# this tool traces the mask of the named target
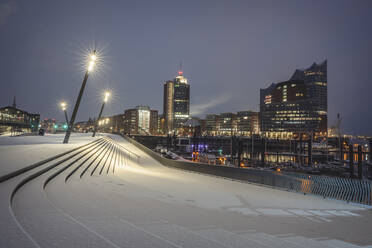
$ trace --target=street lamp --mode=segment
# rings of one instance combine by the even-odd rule
[[[102,115],[103,110],[106,102],[107,102],[110,95],[110,92],[105,92],[104,97],[104,99],[100,110],[99,115],[95,123],[95,124],[92,137],[96,137],[95,136],[97,130],[98,122]]]
[[[69,122],[68,120],[68,117],[66,107],[67,109],[67,104],[65,102],[61,102],[60,105],[62,109],[63,110],[65,115],[66,122],[67,126]]]
[[[97,59],[96,52],[96,50],[94,50],[92,54],[91,54],[89,58],[89,62],[88,67],[83,80],[77,100],[74,107],[70,122],[67,129],[65,137],[63,143],[68,143],[71,132],[74,125],[74,123],[77,113],[81,100],[87,81],[89,74],[93,69]]]

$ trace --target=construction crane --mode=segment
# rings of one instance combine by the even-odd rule
[[[340,158],[340,165],[342,165],[342,161],[343,159],[342,154],[342,150],[341,135],[341,131],[340,129],[342,118],[340,113],[338,113],[337,116],[336,126],[335,127],[337,131],[338,137],[339,148]]]
[[[337,119],[335,127],[337,131],[338,135],[339,139],[341,135],[341,131],[340,129],[342,118],[340,113],[337,114]]]

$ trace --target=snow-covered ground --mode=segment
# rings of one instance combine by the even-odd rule
[[[35,162],[40,151],[40,160],[52,155],[89,143],[84,147],[18,176],[0,183],[0,247],[258,247],[359,247],[363,245],[372,245],[372,239],[370,232],[372,221],[372,213],[368,208],[309,195],[303,195],[171,168],[165,167],[119,136],[109,134],[107,138],[99,137],[95,140],[85,135],[71,137],[72,145],[59,145],[63,137],[50,135],[44,139],[36,137],[34,141],[21,137],[11,145],[0,139],[1,157],[5,156],[8,162],[1,170],[7,172],[16,167],[8,168],[9,164],[18,164],[18,168],[29,165],[28,161],[21,165],[22,157],[27,146],[35,146],[40,149],[45,146],[44,150],[35,149],[32,153]],[[48,154],[47,146],[55,148]],[[18,148],[18,153],[11,151]]]
[[[63,141],[65,134],[47,134],[44,136],[0,136],[0,177],[11,172],[58,154],[72,149],[82,145],[91,140],[92,134],[80,134],[72,133],[69,144],[63,144]]]

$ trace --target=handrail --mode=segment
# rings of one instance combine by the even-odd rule
[[[307,194],[319,195],[325,198],[335,199],[367,205],[372,205],[372,181],[354,179],[333,177],[324,176],[289,173],[252,169],[246,169],[206,164],[193,162],[173,160],[165,158],[161,156],[137,141],[129,137],[123,136],[131,143],[165,166],[175,168],[226,178],[264,185],[280,189]]]

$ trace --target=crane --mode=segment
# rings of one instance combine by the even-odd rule
[[[339,149],[340,157],[340,166],[342,163],[342,159],[343,161],[342,154],[342,150],[341,135],[341,131],[340,129],[342,118],[340,113],[337,113],[337,119],[335,128],[336,128],[338,136]]]

